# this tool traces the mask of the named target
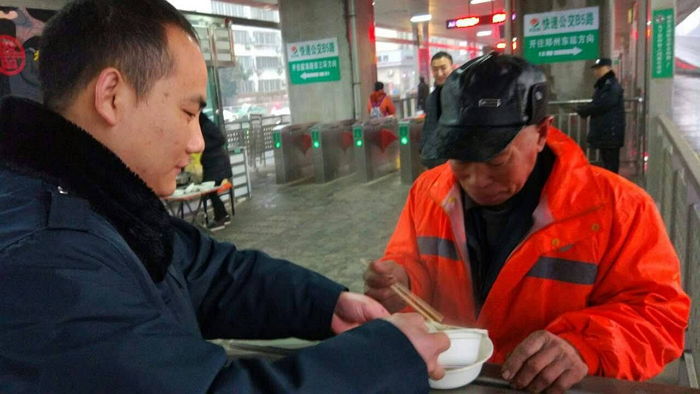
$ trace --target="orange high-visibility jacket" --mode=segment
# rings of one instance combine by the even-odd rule
[[[478,317],[475,313],[460,188],[447,163],[422,174],[413,185],[394,233],[387,247],[383,260],[394,260],[406,268],[412,291],[427,300],[445,315],[448,323],[486,328],[496,347],[492,362],[502,363],[510,351],[532,332],[545,329],[567,340],[577,349],[589,368],[589,374],[628,379],[646,379],[659,373],[668,362],[678,357],[682,352],[690,302],[680,285],[679,260],[670,241],[653,200],[639,187],[617,175],[589,164],[577,144],[560,131],[550,127],[547,144],[557,158],[535,211],[533,228],[509,256],[490,291]]]

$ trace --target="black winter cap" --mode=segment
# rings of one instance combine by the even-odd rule
[[[471,60],[450,74],[441,91],[441,113],[434,141],[437,145],[436,150],[440,158],[479,162],[486,161],[495,156],[507,146],[523,127],[541,122],[546,117],[547,93],[546,77],[541,69],[516,56],[500,54],[494,52]]]
[[[611,66],[612,64],[612,60],[609,58],[598,58],[591,67],[591,68],[595,68],[603,66]]]

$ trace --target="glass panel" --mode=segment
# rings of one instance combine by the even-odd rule
[[[279,30],[239,25],[232,25],[236,62],[234,67],[219,68],[219,82],[221,86],[223,115],[226,123],[248,120],[251,114],[260,114],[264,116],[289,114],[289,109],[286,78],[286,66],[283,55],[281,34]]]
[[[236,4],[220,1],[211,1],[212,14],[223,15],[228,16],[272,22],[279,23],[279,13],[274,4],[267,6],[253,6]]]
[[[376,44],[377,68],[378,81],[385,83],[384,91],[391,96],[404,96],[411,93],[415,93],[418,83],[418,70],[416,45],[410,44],[401,44],[390,42],[382,42],[378,41]]]

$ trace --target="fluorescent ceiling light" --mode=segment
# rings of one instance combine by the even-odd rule
[[[483,31],[478,31],[476,34],[477,37],[482,37],[489,36],[493,33],[492,32],[491,30],[481,30]]]
[[[494,0],[471,0],[470,3],[473,4],[478,4],[485,3],[493,1]]]
[[[415,15],[410,18],[410,22],[414,23],[430,21],[432,17],[430,14],[424,14],[420,15]]]

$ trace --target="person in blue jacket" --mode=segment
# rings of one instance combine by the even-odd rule
[[[188,162],[190,154],[204,149],[197,115],[206,101],[206,67],[192,27],[166,0],[78,0],[66,6],[45,28],[39,62],[44,104],[11,97],[0,101],[0,393],[211,393],[286,392],[323,393],[428,392],[428,375],[438,379],[445,372],[437,363],[437,355],[450,345],[445,334],[430,334],[419,314],[389,314],[379,304],[307,269],[257,251],[239,250],[232,244],[218,242],[189,224],[169,216],[158,197],[173,193],[176,176]],[[229,359],[222,348],[205,340],[212,338],[289,338],[328,339],[276,362],[259,359]]]

